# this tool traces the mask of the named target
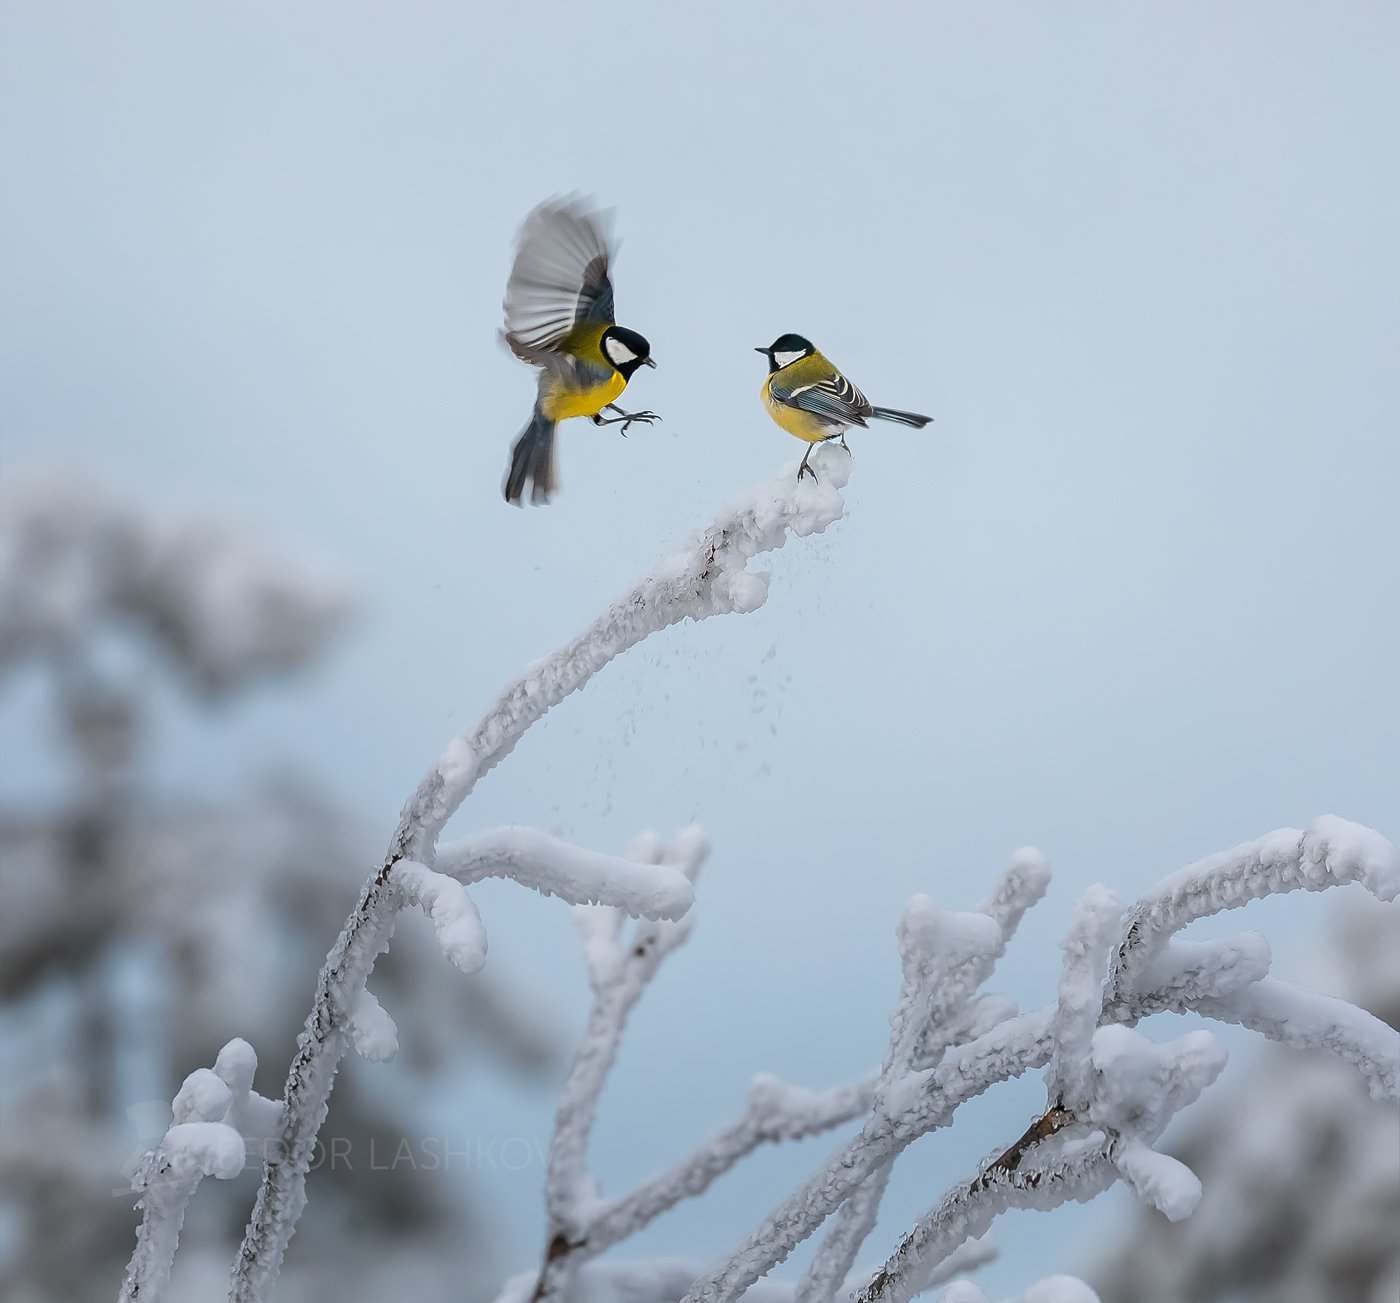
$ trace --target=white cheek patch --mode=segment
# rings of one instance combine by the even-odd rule
[[[619,340],[614,337],[609,337],[604,343],[605,349],[611,361],[616,365],[620,366],[632,361],[636,360],[637,355]]]
[[[779,368],[784,367],[808,355],[805,351],[797,350],[799,351],[778,351],[773,354],[774,361]]]

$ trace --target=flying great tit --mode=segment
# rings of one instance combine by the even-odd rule
[[[536,402],[531,418],[514,444],[503,491],[507,501],[520,505],[527,485],[532,503],[546,503],[558,484],[553,457],[557,422],[576,416],[588,416],[598,426],[621,422],[624,434],[631,422],[659,420],[651,411],[627,413],[614,404],[640,366],[655,367],[646,338],[615,323],[614,295],[608,269],[613,247],[609,237],[610,213],[587,210],[578,196],[567,196],[540,204],[523,222],[504,300],[504,341],[518,358],[540,369]],[[610,419],[600,416],[605,407],[619,413]]]
[[[811,445],[804,456],[797,475],[799,483],[805,473],[817,477],[808,462],[813,446],[831,439],[839,439],[845,448],[845,431],[853,426],[865,427],[870,416],[922,429],[933,418],[910,412],[876,406],[806,339],[791,333],[781,335],[772,345],[755,349],[768,358],[770,370],[762,389],[762,399],[771,417],[782,429]]]

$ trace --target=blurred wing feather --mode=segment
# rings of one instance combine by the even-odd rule
[[[555,350],[579,322],[613,323],[615,310],[609,271],[611,212],[588,210],[577,196],[568,196],[539,205],[523,223],[504,301],[506,343],[519,358],[538,364]]]

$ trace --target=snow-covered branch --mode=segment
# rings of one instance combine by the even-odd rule
[[[579,906],[576,915],[595,998],[585,1033],[560,1096],[545,1183],[545,1202],[550,1224],[549,1249],[539,1291],[546,1292],[546,1275],[552,1270],[564,1271],[567,1245],[587,1233],[588,1220],[597,1202],[597,1192],[586,1166],[587,1147],[596,1115],[597,1102],[614,1063],[627,1020],[661,963],[689,936],[691,920],[644,922],[624,939],[621,912],[610,906]],[[708,853],[708,844],[698,829],[688,829],[669,847],[646,843],[633,849],[638,858],[662,864],[692,882]]]
[[[1130,911],[1103,996],[1093,999],[1092,949],[1103,944],[1114,909],[1109,898],[1096,892],[1080,907],[1084,933],[1067,946],[1066,978],[1056,1007],[1001,1021],[907,1083],[894,1113],[876,1107],[858,1135],[838,1148],[812,1179],[786,1199],[733,1253],[698,1279],[686,1297],[689,1303],[728,1303],[775,1266],[919,1136],[947,1125],[960,1105],[1002,1080],[1045,1065],[1063,1047],[1049,1084],[1056,1097],[1068,1088],[1082,1100],[1093,1083],[1071,1066],[1070,1053],[1090,1031],[1095,1055],[1106,1047],[1091,1024],[1138,1020],[1152,1013],[1180,1009],[1187,976],[1202,990],[1254,991],[1267,953],[1257,942],[1193,950],[1186,965],[1167,966],[1168,983],[1162,991],[1122,980],[1140,947],[1163,941],[1191,919],[1277,892],[1362,881],[1385,900],[1395,895],[1397,851],[1378,834],[1330,817],[1306,834],[1288,830],[1193,866],[1158,887]],[[1260,1029],[1280,1037],[1285,1027],[1303,1043],[1337,1049],[1361,1069],[1371,1087],[1394,1097],[1393,1048],[1356,1028],[1370,1026],[1354,1011],[1319,1020],[1321,997],[1295,1000],[1277,1012],[1267,1007],[1277,986],[1268,985],[1258,1015]],[[1089,1189],[1090,1179],[1127,1177],[1144,1197],[1156,1197],[1173,1213],[1189,1205],[1189,1181],[1151,1156],[1143,1134],[1102,1135],[1105,1169],[1078,1150],[1071,1156],[1083,1166],[1062,1174],[1063,1187]],[[1219,1067],[1211,1053],[1187,1037],[1165,1071],[1176,1094],[1160,1096],[1187,1101]],[[1089,1125],[1096,1115],[1091,1107],[1082,1118],[1053,1099],[1035,1144],[1062,1131]],[[920,1272],[935,1264],[938,1251],[959,1242],[934,1211],[925,1232],[947,1237],[912,1255]],[[913,1267],[887,1285],[871,1284],[876,1295],[912,1288]],[[1216,1012],[1209,997],[1201,997],[1202,1012]],[[1021,1171],[1022,1151],[1013,1145],[1015,1169]]]
[[[463,882],[493,872],[566,899],[606,901],[639,916],[676,920],[687,909],[687,896],[672,874],[647,874],[577,852],[538,835],[495,835],[497,840],[455,847],[444,864],[437,863],[436,845],[442,828],[482,776],[508,755],[525,731],[622,653],[652,634],[684,620],[758,609],[767,598],[768,574],[748,570],[749,559],[783,546],[787,539],[819,533],[841,517],[851,459],[843,450],[821,449],[819,482],[794,482],[788,471],[733,504],[609,608],[585,630],[504,690],[483,719],[449,745],[405,806],[384,862],[366,884],[318,978],[313,1005],[287,1076],[279,1155],[268,1163],[234,1270],[230,1298],[238,1303],[254,1303],[267,1297],[303,1208],[305,1181],[340,1059],[354,1042],[374,1053],[386,1052],[391,1040],[389,1016],[363,996],[376,959],[390,942],[398,910],[413,902],[430,914],[444,952],[468,971],[485,960],[485,935]]]
[[[1282,829],[1228,851],[1204,858],[1165,878],[1133,908],[1125,937],[1117,952],[1111,981],[1112,1003],[1124,1003],[1161,947],[1178,931],[1196,921],[1268,896],[1300,890],[1318,891],[1358,881],[1381,901],[1393,901],[1400,892],[1400,852],[1377,832],[1334,816],[1319,818],[1309,830]]]
[[[703,1267],[702,1261],[673,1258],[649,1258],[612,1262],[590,1262],[577,1267],[572,1292],[575,1299],[605,1300],[609,1303],[678,1303]],[[941,1284],[961,1272],[971,1272],[996,1258],[996,1249],[984,1240],[971,1240],[962,1245],[928,1280],[928,1288]],[[758,1281],[746,1294],[747,1303],[796,1303],[796,1291],[790,1283],[774,1280]],[[536,1273],[526,1272],[507,1280],[499,1294],[496,1303],[528,1303],[538,1285]],[[848,1291],[853,1292],[859,1283],[851,1280]]]
[[[1103,1004],[1103,975],[1109,945],[1116,934],[1121,908],[1116,898],[1102,886],[1095,886],[1082,898],[1062,945],[1063,959],[1057,1003],[1052,1022],[1053,1056],[1047,1079],[1048,1094],[1054,1104],[1076,1110],[1087,1099],[1091,1086],[1089,1057],[1092,1039]]]
[[[781,548],[790,534],[799,538],[822,532],[844,514],[841,494],[850,473],[850,456],[833,448],[823,448],[819,483],[793,482],[788,471],[733,504],[609,608],[585,630],[504,690],[484,719],[449,746],[406,805],[388,859],[418,858],[483,775],[509,754],[526,730],[556,705],[583,686],[608,663],[650,635],[687,619],[698,621],[720,614],[753,612],[765,603],[770,575],[746,568],[750,558]]]
[[[926,1067],[939,1060],[956,1038],[957,1022],[967,1013],[969,997],[990,974],[1027,909],[1040,900],[1049,884],[1049,870],[1039,853],[1028,849],[1018,852],[991,899],[975,914],[942,918],[926,897],[916,897],[907,909],[898,934],[904,982],[891,1022],[893,1030],[889,1050],[875,1090],[875,1108],[887,1108],[890,1090],[908,1080],[918,1060]],[[857,1254],[874,1227],[893,1166],[887,1163],[841,1205],[831,1228],[797,1290],[798,1303],[823,1303],[834,1298],[853,1270]]]
[[[1134,1026],[1157,1012],[1192,1012],[1247,1027],[1284,1044],[1322,1049],[1354,1068],[1378,1099],[1400,1094],[1400,1046],[1388,1027],[1347,1003],[1269,978],[1270,947],[1254,933],[1190,942],[1176,935],[1194,922],[1269,895],[1360,882],[1382,901],[1400,895],[1400,853],[1378,833],[1329,817],[1304,832],[1288,829],[1182,869],[1125,911],[1107,889],[1094,887],[1078,905],[1066,934],[1055,1002],[1026,1014],[985,986],[1027,910],[1045,895],[1050,873],[1037,852],[1019,851],[990,898],[963,913],[918,896],[905,908],[896,931],[901,977],[883,1063],[875,1074],[820,1091],[758,1076],[741,1116],[629,1193],[605,1198],[589,1171],[588,1152],[598,1108],[632,1012],[668,956],[691,935],[695,878],[709,848],[693,828],[669,843],[642,838],[625,858],[600,854],[530,829],[506,827],[439,846],[441,831],[480,778],[503,759],[530,726],[642,638],[683,620],[757,609],[767,596],[767,576],[748,570],[748,559],[839,520],[849,457],[823,447],[819,482],[795,484],[787,474],[736,504],[611,606],[581,634],[506,688],[483,719],[449,745],[406,804],[384,861],[367,882],[327,959],[279,1103],[253,1095],[251,1051],[232,1041],[213,1071],[192,1074],[176,1100],[176,1121],[136,1175],[144,1219],[122,1297],[157,1299],[168,1277],[186,1207],[203,1175],[231,1176],[255,1140],[263,1156],[263,1178],[230,1284],[234,1303],[264,1303],[305,1204],[305,1181],[340,1060],[350,1049],[378,1061],[397,1051],[399,1031],[367,984],[404,908],[422,909],[446,958],[467,973],[486,963],[487,935],[469,888],[497,876],[572,904],[594,1002],[558,1107],[545,1178],[546,1237],[540,1269],[510,1284],[503,1299],[575,1303],[594,1294],[644,1303],[732,1303],[749,1290],[766,1303],[828,1303],[855,1290],[864,1303],[903,1303],[991,1253],[981,1236],[1002,1211],[1090,1198],[1121,1179],[1146,1203],[1172,1219],[1190,1214],[1202,1190],[1192,1171],[1154,1148],[1164,1126],[1217,1076],[1225,1060],[1209,1032],[1155,1045]],[[702,1269],[671,1261],[595,1263],[594,1259],[685,1199],[696,1197],[760,1145],[805,1137],[860,1119],[860,1128],[728,1255]],[[930,1207],[877,1270],[855,1262],[875,1226],[893,1165],[916,1139],[951,1124],[962,1105],[1002,1082],[1047,1067],[1044,1114]],[[762,1279],[823,1226],[829,1226],[806,1274],[794,1285]],[[1055,1277],[1023,1298],[1087,1298],[1086,1287]]]
[[[643,862],[635,848],[631,859],[603,854],[574,846],[539,830],[524,827],[507,827],[439,846],[434,868],[466,885],[494,877],[506,877],[548,896],[556,896],[572,905],[610,905],[633,917],[677,920],[687,913],[694,900],[690,878],[668,864]]]
[[[1049,1209],[1071,1198],[1088,1199],[1111,1186],[1113,1175],[1109,1141],[1099,1132],[1093,1138],[1062,1148],[1058,1154],[1018,1163],[1014,1168],[994,1166],[979,1178],[949,1194],[917,1223],[881,1270],[857,1297],[858,1303],[872,1303],[876,1300],[908,1300],[918,1292],[930,1264],[938,1261],[970,1237],[982,1235],[1000,1211],[1017,1208]]]
[[[1183,1224],[1171,1224],[1147,1204],[1115,1218],[1109,1235],[1095,1235],[1080,1251],[1091,1281],[1111,1303],[1223,1303],[1226,1298],[1372,1303],[1400,1297],[1400,1162],[1400,1110],[1357,1089],[1355,1067],[1326,1052],[1274,1043],[1234,1056],[1225,1080],[1171,1130],[1171,1152],[1199,1177],[1204,1191],[1199,1209]],[[1353,890],[1327,910],[1325,933],[1308,944],[1306,971],[1387,1022],[1392,1038],[1400,1037],[1400,909]]]
[[[249,1156],[260,1158],[278,1130],[282,1111],[281,1103],[263,1098],[251,1090],[257,1061],[251,1046],[239,1038],[223,1046],[212,1069],[199,1069],[186,1078],[172,1105],[173,1121],[159,1145],[146,1155],[132,1179],[143,1214],[136,1246],[122,1285],[120,1299],[131,1302],[156,1298],[168,1282],[188,1204],[204,1176],[230,1180],[242,1171]]]
[[[1400,1096],[1400,1034],[1380,1019],[1345,1000],[1317,993],[1287,982],[1266,977],[1230,996],[1206,998],[1196,1002],[1197,1011],[1215,1019],[1249,1028],[1283,1044],[1298,1048],[1323,1049],[1357,1070],[1376,1100],[1393,1100]]]
[[[821,1092],[760,1079],[746,1113],[672,1168],[627,1194],[604,1201],[585,1172],[578,1143],[561,1127],[559,1171],[570,1173],[550,1197],[551,1233],[533,1297],[573,1301],[587,1263],[687,1197],[695,1197],[761,1143],[807,1136],[865,1114],[863,1127],[731,1254],[698,1276],[686,1291],[686,1303],[728,1303],[751,1288],[831,1217],[831,1228],[793,1295],[794,1303],[823,1303],[855,1288],[863,1299],[902,1302],[938,1282],[952,1256],[1005,1210],[1090,1198],[1120,1179],[1170,1218],[1188,1214],[1200,1192],[1193,1174],[1152,1147],[1167,1121],[1212,1081],[1225,1061],[1212,1036],[1201,1031],[1159,1047],[1125,1026],[1155,1013],[1193,1010],[1241,1022],[1292,1043],[1325,1046],[1356,1067],[1374,1090],[1395,1092],[1386,1039],[1353,1007],[1304,992],[1276,995],[1266,942],[1254,934],[1206,942],[1181,942],[1170,935],[1217,900],[1238,902],[1301,886],[1363,880],[1384,892],[1393,851],[1384,838],[1331,818],[1307,834],[1279,833],[1174,876],[1126,912],[1103,887],[1085,894],[1066,937],[1056,1004],[1022,1016],[997,996],[978,995],[1021,917],[1046,889],[1049,874],[1038,854],[1020,851],[994,895],[973,914],[953,914],[918,896],[905,911],[897,933],[903,975],[885,1063],[875,1077]],[[854,1257],[873,1227],[892,1164],[914,1139],[951,1123],[961,1105],[998,1083],[1047,1065],[1047,1111],[1029,1130],[931,1208],[879,1272],[855,1272]],[[589,1122],[623,1027],[622,1018],[607,1012],[601,1029],[591,1018],[580,1063],[605,1046],[602,1071],[575,1075],[570,1088],[586,1092]],[[616,978],[618,918],[602,911],[587,943],[600,1016]],[[1135,952],[1150,932],[1157,939],[1131,987],[1121,981],[1124,956]]]
[[[839,1126],[870,1110],[882,1083],[904,1082],[913,1068],[925,1069],[976,1024],[975,988],[990,972],[1027,909],[1042,897],[1049,883],[1049,869],[1037,851],[1018,851],[991,897],[973,914],[944,913],[923,896],[912,903],[900,925],[899,938],[906,973],[901,1003],[908,1011],[897,1015],[891,1054],[881,1074],[823,1091],[811,1091],[762,1076],[754,1081],[745,1114],[699,1145],[685,1160],[626,1194],[603,1201],[587,1182],[586,1218],[574,1217],[567,1234],[559,1234],[562,1221],[555,1223],[536,1288],[541,1296],[568,1297],[569,1283],[582,1266],[679,1203],[702,1194],[713,1182],[763,1144],[800,1139]],[[622,950],[615,944],[617,918],[580,911],[590,972],[597,991],[599,971],[606,974]],[[854,1225],[832,1247],[822,1272],[844,1274],[839,1263],[857,1250],[864,1235],[854,1235]],[[593,1044],[596,1032],[592,1017],[583,1044]],[[815,1285],[804,1283],[798,1290],[805,1298]],[[601,1090],[603,1076],[593,1082]],[[621,1023],[609,1023],[620,1033]]]

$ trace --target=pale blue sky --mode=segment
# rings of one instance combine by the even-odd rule
[[[857,432],[849,518],[823,539],[788,549],[763,612],[672,631],[629,656],[535,731],[473,797],[457,827],[537,822],[603,848],[698,817],[715,837],[697,933],[641,1014],[598,1137],[604,1177],[641,1175],[733,1112],[758,1069],[822,1085],[877,1061],[897,975],[891,933],[910,893],[971,904],[1018,844],[1041,845],[1059,874],[1002,980],[1025,1005],[1046,1000],[1073,894],[1098,879],[1129,895],[1191,857],[1330,810],[1400,836],[1400,510],[1395,361],[1400,354],[1400,184],[1393,164],[1400,12],[1387,3],[746,5],[7,4],[0,13],[0,469],[55,462],[91,469],[134,495],[229,513],[325,559],[364,594],[365,618],[325,675],[219,721],[168,721],[169,772],[218,784],[292,759],[357,808],[377,848],[422,769],[511,675],[564,639],[717,505],[801,452],[760,411],[758,345],[789,329],[810,335],[878,402],[933,412],[933,427]],[[658,363],[631,395],[666,420],[627,439],[577,423],[561,433],[562,499],[546,510],[512,511],[498,497],[508,445],[529,412],[532,379],[494,340],[515,226],[538,199],[577,186],[616,206],[624,245],[615,269],[620,320],[648,334]],[[559,995],[565,1025],[585,1000],[564,911],[504,889],[482,892],[496,959]],[[768,1155],[714,1199],[658,1224],[638,1248],[717,1254],[825,1153],[825,1146]],[[1039,1098],[1037,1083],[907,1158],[874,1245],[886,1246],[920,1206],[1022,1127]],[[443,1115],[477,1134],[544,1133],[549,1100],[508,1101],[476,1084]],[[1001,1236],[1046,1247],[997,1268],[1005,1288],[1060,1267],[1093,1212]],[[523,1266],[536,1257],[536,1172],[501,1183]],[[28,732],[12,710],[5,789],[26,783]]]

